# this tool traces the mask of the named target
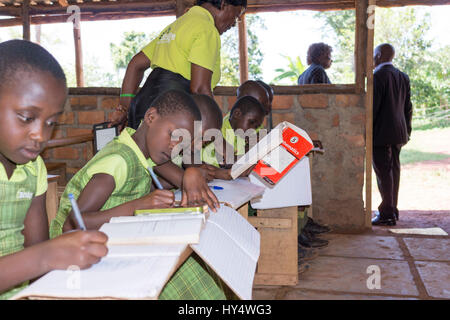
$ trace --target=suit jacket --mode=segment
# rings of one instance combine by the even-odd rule
[[[373,146],[379,146],[397,144],[407,144],[411,132],[412,106],[410,99],[410,84],[409,77],[392,65],[384,65],[374,73],[373,119]]]
[[[297,81],[298,85],[311,84],[318,84],[322,83],[329,84],[331,83],[326,73],[324,68],[320,65],[313,63],[300,75]]]

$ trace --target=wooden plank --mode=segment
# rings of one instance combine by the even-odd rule
[[[244,14],[241,18],[238,23],[239,48],[239,60],[240,82],[241,84],[248,80],[249,65],[248,64],[248,53],[247,38],[246,15]]]
[[[87,134],[75,136],[71,136],[62,138],[53,139],[48,141],[45,146],[45,149],[53,148],[71,145],[92,141],[93,141],[93,134],[91,133],[92,134]]]
[[[248,219],[248,203],[246,203],[237,210],[240,215],[241,213],[241,217],[242,215],[247,221]]]
[[[254,283],[256,285],[280,285],[295,286],[298,282],[298,273],[297,275],[275,274],[265,274],[257,273],[255,274]]]
[[[360,1],[356,1],[356,11],[355,40],[355,50],[354,54],[355,58],[355,81],[357,93],[365,93],[366,62],[367,36],[367,12],[368,0],[362,0]]]
[[[262,274],[277,275],[270,279],[266,277],[255,277],[255,284],[262,284],[281,285],[285,282],[280,282],[283,275],[294,280],[289,282],[290,285],[295,285],[298,280],[298,260],[297,219],[298,215],[296,206],[284,208],[261,210],[257,211],[257,218],[272,218],[287,219],[291,220],[291,228],[286,229],[276,228],[269,228],[261,227],[257,229],[261,236],[261,250],[257,268],[257,275]]]
[[[31,35],[30,27],[31,21],[30,23],[29,4],[29,0],[24,0],[22,4],[22,17],[23,35],[23,39],[26,40],[30,41],[30,33]]]
[[[81,32],[80,25],[79,21],[74,20],[73,29],[74,38],[75,52],[75,58],[76,76],[77,86],[80,87],[84,87],[84,81],[83,60],[82,49],[81,36]]]
[[[374,44],[375,10],[376,0],[369,0],[368,3],[369,11],[372,16],[370,22],[371,24],[368,29],[367,53],[366,58],[367,90],[365,103],[366,105],[366,132],[365,173],[366,178],[365,185],[366,183],[365,200],[365,225],[367,228],[371,228],[372,194],[372,172],[373,124],[373,56]]]
[[[253,226],[257,228],[263,227],[268,228],[276,228],[283,229],[290,228],[292,227],[292,223],[291,219],[269,218],[254,217],[250,216],[252,217],[248,217],[248,222]]]

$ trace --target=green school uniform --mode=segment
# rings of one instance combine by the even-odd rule
[[[15,253],[24,249],[24,237],[22,233],[27,212],[34,197],[42,195],[47,190],[47,173],[43,160],[39,156],[36,160],[23,165],[18,165],[9,180],[7,177],[6,172],[2,164],[0,162],[0,257]],[[11,297],[28,285],[27,281],[13,288],[0,294],[0,300],[7,299]]]
[[[135,130],[127,127],[123,132],[94,156],[68,183],[62,196],[59,210],[56,217],[51,223],[50,229],[51,237],[61,234],[63,225],[71,209],[68,199],[68,193],[73,193],[76,199],[95,173],[107,173],[112,175],[116,183],[116,187],[110,197],[104,205],[101,210],[106,210],[144,196],[150,192],[151,180],[147,167],[156,165],[150,159],[146,159],[132,138]],[[181,299],[185,300],[200,299],[226,299],[216,275],[205,266],[195,255],[191,255],[182,266],[178,269],[164,288],[159,299]],[[111,168],[111,163],[120,164],[118,168]],[[122,158],[121,162],[118,158]]]

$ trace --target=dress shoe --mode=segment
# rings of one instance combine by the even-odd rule
[[[313,259],[317,257],[318,255],[318,251],[314,249],[308,249],[301,247],[299,247],[298,250],[298,260],[299,264],[303,262],[304,261],[308,261]]]
[[[394,212],[395,216],[395,220],[397,220],[398,222],[399,218],[399,212],[397,211]],[[379,216],[380,215],[379,211],[375,211],[375,216]]]
[[[328,245],[328,241],[314,237],[314,235],[303,229],[298,237],[298,245],[307,248],[319,248],[324,247]]]
[[[318,234],[330,232],[331,229],[327,226],[321,225],[315,222],[312,218],[308,217],[307,220],[307,222],[304,228],[306,230],[310,232],[311,233]]]
[[[379,214],[372,219],[372,225],[379,226],[395,226],[396,224],[395,218],[381,218]]]

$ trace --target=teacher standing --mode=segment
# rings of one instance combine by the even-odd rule
[[[113,114],[111,120],[113,124],[118,124],[121,130],[128,119],[128,126],[134,128],[138,127],[152,101],[161,93],[167,90],[174,89],[182,90],[189,93],[204,94],[212,96],[212,91],[220,79],[220,54],[221,44],[220,35],[235,25],[237,20],[245,11],[247,4],[247,0],[198,0],[196,5],[191,8],[162,31],[158,37],[151,42],[132,58],[127,68],[122,85],[119,106]],[[153,70],[141,90],[137,90],[145,72],[150,66]]]

